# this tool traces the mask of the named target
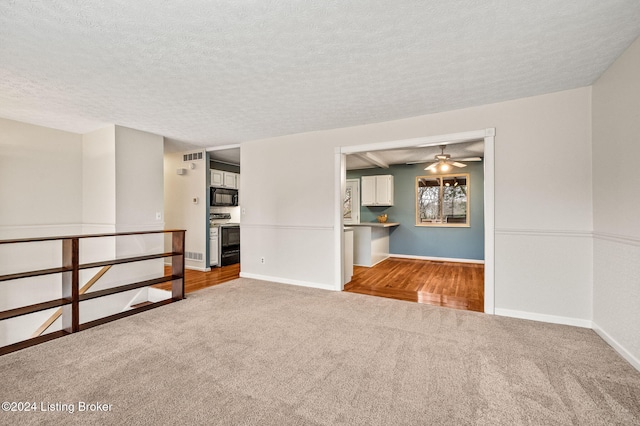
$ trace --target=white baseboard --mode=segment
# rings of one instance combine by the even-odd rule
[[[201,267],[197,267],[193,266],[185,265],[185,269],[188,269],[195,270],[203,272],[207,272],[211,271],[211,268]]]
[[[401,254],[390,254],[390,257],[399,258],[411,259],[424,260],[440,261],[447,262],[468,263],[479,264],[483,264],[486,262],[483,260],[454,258],[433,257],[429,256],[406,255]]]
[[[600,328],[597,324],[593,323],[592,328],[597,334],[637,370],[640,371],[640,359],[637,358],[627,350],[604,330]]]
[[[495,315],[510,317],[556,324],[567,325],[585,328],[592,328],[592,321],[582,319],[535,313],[514,310],[495,308]]]
[[[283,284],[294,285],[332,291],[341,291],[335,288],[331,285],[304,281],[287,279],[278,277],[268,276],[243,272],[240,272],[240,277],[272,282]]]
[[[354,266],[369,267],[373,267],[382,262],[386,260],[392,256],[388,256],[378,261],[371,265],[365,265],[354,263]]]
[[[195,270],[203,272],[210,272],[212,268],[198,267],[187,265],[185,264],[185,269]],[[172,266],[171,262],[164,262],[164,266]]]

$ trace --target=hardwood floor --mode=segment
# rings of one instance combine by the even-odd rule
[[[352,281],[345,285],[345,291],[459,309],[483,312],[484,306],[484,265],[394,258],[390,258],[370,268],[355,266]],[[185,273],[185,294],[239,278],[240,265],[236,264],[218,268],[213,268],[209,273],[187,269]],[[164,283],[153,287],[165,290],[171,290],[171,283]],[[169,267],[165,267],[165,274],[169,275]]]
[[[484,308],[484,265],[463,263],[444,262],[394,258],[390,258],[370,268],[355,266],[352,281],[345,285],[345,291],[357,293],[390,298],[472,311],[483,312]]]
[[[203,272],[189,269],[185,269],[185,292],[186,294],[208,287],[223,283],[234,279],[239,278],[240,268],[240,264],[235,264],[233,265],[225,266],[218,268],[214,268],[209,272]],[[164,290],[171,290],[171,282],[153,286],[153,287]],[[170,269],[167,265],[165,268],[165,275],[170,275]]]

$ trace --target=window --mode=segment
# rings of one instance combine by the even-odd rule
[[[434,226],[469,227],[469,174],[464,174],[452,175],[418,176],[416,180],[416,226]]]

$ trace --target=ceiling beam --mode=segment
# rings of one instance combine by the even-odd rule
[[[362,153],[356,153],[352,154],[371,164],[379,167],[387,169],[389,168],[389,164],[384,161],[383,159],[376,155],[370,152],[364,152]]]

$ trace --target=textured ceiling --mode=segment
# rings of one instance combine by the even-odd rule
[[[0,4],[0,116],[81,133],[112,123],[151,132],[182,142],[206,147],[280,135],[384,121],[535,95],[589,85],[640,35],[640,0],[486,0],[399,0],[392,2],[379,0],[306,2],[277,0],[229,1],[193,0],[148,0],[122,1],[50,0],[39,2],[3,0]]]

